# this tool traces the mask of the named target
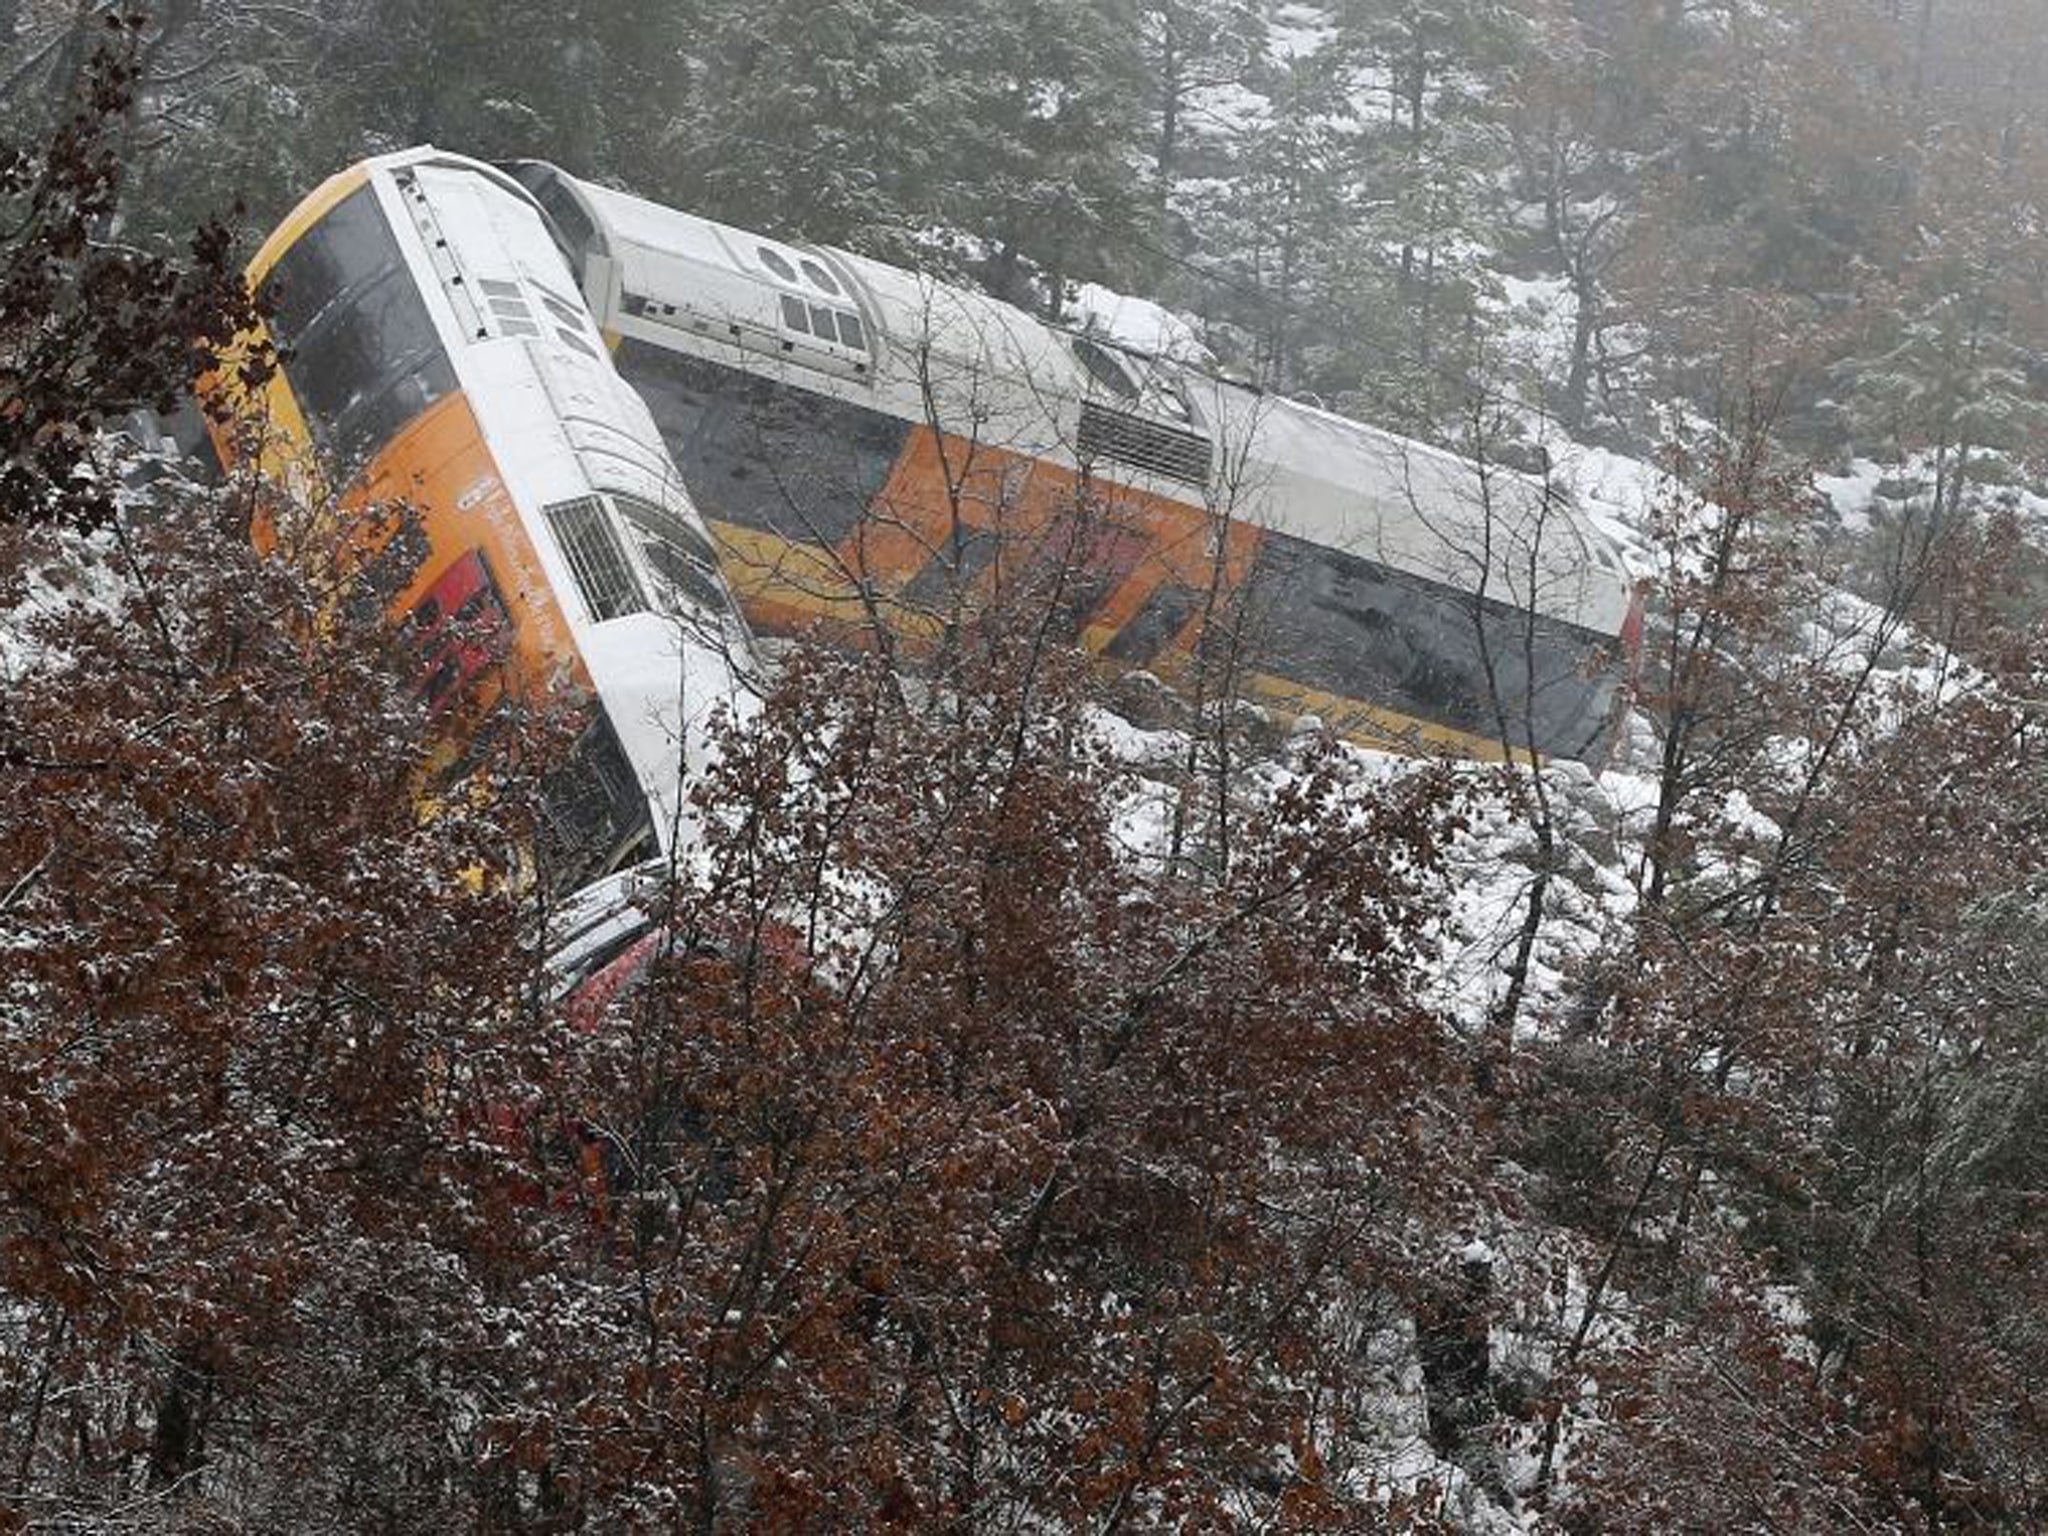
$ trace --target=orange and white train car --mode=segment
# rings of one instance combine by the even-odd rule
[[[248,276],[271,303],[267,327],[284,360],[258,401],[244,402],[264,421],[272,469],[334,493],[342,503],[404,500],[417,509],[428,549],[392,609],[411,625],[423,653],[423,688],[436,706],[460,704],[460,731],[486,730],[493,700],[517,696],[577,710],[581,733],[571,762],[548,786],[552,879],[567,887],[661,851],[688,821],[682,786],[702,758],[710,712],[744,696],[753,640],[720,574],[712,545],[645,405],[620,376],[538,204],[514,179],[483,163],[422,148],[366,161],[336,175],[305,199],[256,254]],[[216,433],[224,452],[243,436]]]
[[[1108,663],[1184,681],[1213,652],[1219,595],[1233,623],[1232,686],[1287,714],[1316,714],[1361,740],[1406,750],[1597,759],[1604,750],[1640,629],[1639,595],[1614,545],[1554,483],[1474,461],[1094,335],[1060,328],[1007,303],[849,252],[754,235],[527,162],[507,167],[543,204],[623,378],[643,399],[719,549],[727,578],[756,629],[771,634],[825,621],[856,631],[879,621],[910,637],[930,632],[962,593],[983,598],[1051,556],[1076,562],[1060,593],[1071,635]],[[1076,539],[1045,536],[1080,506],[1089,524]]]
[[[1057,618],[1105,663],[1184,682],[1214,655],[1218,612],[1231,616],[1231,689],[1399,750],[1597,759],[1604,750],[1641,625],[1640,597],[1613,546],[1556,485],[1468,460],[849,252],[756,236],[526,162],[501,169],[424,147],[364,162],[332,178],[292,212],[251,264],[285,360],[259,404],[293,471],[355,499],[405,499],[421,511],[428,555],[392,605],[422,639],[428,692],[569,700],[586,721],[574,764],[551,792],[558,881],[573,885],[669,847],[689,832],[681,786],[701,759],[710,711],[744,697],[755,632],[786,633],[819,624],[928,640],[958,609],[1061,562]],[[498,624],[503,655],[471,642],[479,615]]]

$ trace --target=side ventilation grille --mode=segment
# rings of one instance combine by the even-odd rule
[[[1082,403],[1076,456],[1083,465],[1109,463],[1129,466],[1165,479],[1196,487],[1207,487],[1212,459],[1212,443],[1203,435],[1083,399]]]
[[[628,561],[616,527],[604,503],[594,496],[547,506],[543,511],[550,531],[569,564],[579,590],[595,621],[600,622],[647,609],[647,601]]]

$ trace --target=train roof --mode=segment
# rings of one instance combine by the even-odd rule
[[[758,235],[541,167],[577,193],[628,296],[685,295],[739,335],[776,339],[755,347],[857,387],[887,394],[929,381],[948,410],[972,403],[990,441],[1045,442],[1050,403],[1104,398],[1104,381],[1121,373],[1119,412],[1170,433],[1205,436],[1212,446],[1209,480],[1192,494],[1244,520],[1601,633],[1620,633],[1633,586],[1613,545],[1559,488],[1502,466],[1485,464],[1316,407],[1123,347],[1108,337],[1070,331],[974,290],[839,249]],[[789,301],[815,307],[857,306],[864,348],[790,337],[778,316]]]

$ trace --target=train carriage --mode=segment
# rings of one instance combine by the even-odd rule
[[[419,640],[423,690],[449,735],[473,734],[508,700],[567,699],[585,722],[573,763],[549,788],[557,880],[572,886],[670,846],[690,833],[682,785],[703,753],[710,711],[745,697],[755,631],[791,633],[823,623],[857,637],[881,622],[916,646],[971,603],[1062,559],[1061,618],[1102,662],[1185,683],[1203,664],[1218,612],[1233,616],[1235,685],[1285,713],[1316,713],[1363,741],[1409,749],[1500,756],[1505,744],[1590,761],[1602,752],[1640,620],[1637,596],[1613,548],[1555,488],[1040,319],[988,297],[845,252],[755,236],[525,162],[501,169],[424,147],[363,162],[327,181],[270,237],[251,266],[285,362],[255,402],[278,447],[272,468],[353,502],[401,498],[420,509],[428,554],[392,606]]]
[[[1553,484],[1472,461],[1093,336],[1057,328],[1005,303],[843,251],[759,237],[526,162],[507,167],[544,205],[623,377],[645,401],[719,547],[726,575],[756,629],[785,633],[822,620],[856,631],[879,617],[906,636],[930,632],[946,595],[989,586],[1029,561],[1008,551],[1042,538],[1057,508],[1086,504],[1095,522],[1072,600],[1075,636],[1108,663],[1185,679],[1196,664],[1220,587],[1246,621],[1239,679],[1253,696],[1287,713],[1315,713],[1368,743],[1493,757],[1508,743],[1546,755],[1595,760],[1604,749],[1640,624],[1639,597],[1614,547]]]
[[[657,852],[686,824],[681,785],[704,749],[709,712],[742,696],[753,641],[719,572],[711,543],[647,409],[619,375],[537,203],[515,180],[482,163],[425,149],[369,160],[337,175],[311,194],[259,250],[248,276],[272,300],[267,326],[284,359],[260,400],[245,400],[244,422],[261,417],[270,469],[342,504],[405,500],[418,510],[427,553],[392,609],[409,624],[421,652],[422,688],[447,733],[465,747],[515,698],[567,705],[582,723],[572,759],[547,785],[551,878],[568,887]],[[216,443],[230,455],[243,435],[221,430]]]

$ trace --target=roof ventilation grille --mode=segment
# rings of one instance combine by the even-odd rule
[[[1076,454],[1081,464],[1112,463],[1139,469],[1164,479],[1198,487],[1208,486],[1213,450],[1210,440],[1203,435],[1084,399],[1082,403]]]

